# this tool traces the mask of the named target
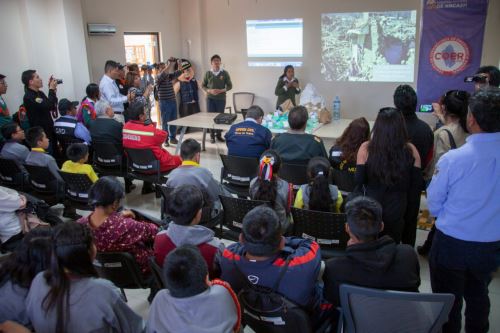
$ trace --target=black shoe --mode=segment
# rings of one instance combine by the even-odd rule
[[[174,144],[178,144],[178,140],[175,138],[171,138],[170,141],[170,143],[176,145]]]
[[[430,247],[425,245],[425,244],[421,246],[417,246],[417,250],[418,254],[419,254],[423,256],[427,256],[430,250]]]
[[[170,146],[169,143],[168,139],[166,139],[164,143],[165,146],[168,147]]]
[[[217,140],[220,142],[225,142],[225,140],[226,139],[222,138],[223,137],[219,135],[218,137],[217,135]]]
[[[211,141],[209,141],[213,144],[215,144],[215,137],[211,137]]]
[[[74,211],[70,210],[66,211],[67,210],[63,211],[63,217],[68,218],[74,220],[78,220],[78,219],[82,218],[82,216],[78,214]]]
[[[155,192],[155,189],[153,185],[148,185],[144,184],[142,188],[141,194],[147,194]]]
[[[136,185],[131,182],[133,181],[126,179],[125,182],[125,192],[128,194],[129,193],[136,188]]]

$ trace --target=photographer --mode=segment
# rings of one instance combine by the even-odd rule
[[[497,67],[493,66],[481,66],[474,75],[465,77],[464,82],[474,82],[475,86],[475,91],[477,91],[488,86],[493,87],[500,87],[500,71]]]
[[[22,73],[21,80],[25,87],[25,94],[23,98],[24,107],[26,108],[28,119],[31,127],[39,126],[42,127],[50,142],[48,151],[52,156],[55,152],[54,145],[56,141],[55,138],[53,117],[57,119],[57,103],[58,101],[56,93],[58,84],[62,83],[62,80],[57,80],[51,75],[48,82],[49,88],[48,98],[41,89],[44,83],[35,70],[27,70]],[[54,117],[51,112],[55,113]]]

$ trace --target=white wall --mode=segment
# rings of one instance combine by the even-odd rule
[[[47,84],[50,74],[65,81],[58,88],[58,98],[66,97],[72,99],[79,99],[89,80],[88,69],[81,11],[80,0],[0,0],[0,38],[2,46],[2,52],[0,52],[0,73],[7,75],[7,80],[9,87],[5,98],[13,114],[22,102],[24,92],[21,80],[21,72],[27,69],[35,69],[43,79],[44,85],[44,92],[48,90]]]
[[[185,45],[187,40],[191,40],[191,58],[199,65],[197,77],[201,78],[205,70],[209,69],[209,57],[216,53],[221,55],[224,66],[231,75],[233,83],[233,91],[249,91],[257,93],[256,102],[267,111],[274,109],[275,101],[274,90],[278,76],[282,73],[282,68],[251,68],[247,66],[246,45],[246,28],[245,21],[249,19],[304,18],[304,48],[303,67],[296,69],[296,75],[304,86],[308,82],[313,83],[325,97],[329,107],[335,95],[341,96],[343,117],[354,117],[365,116],[370,119],[374,119],[380,107],[392,105],[392,94],[398,83],[364,82],[325,82],[320,72],[321,54],[321,28],[320,23],[321,13],[396,10],[417,10],[417,23],[421,19],[421,0],[379,0],[375,1],[311,0],[182,0],[181,16],[188,19],[181,20],[181,43]],[[500,46],[498,42],[498,33],[500,25],[500,1],[490,1],[490,6],[485,41],[488,45],[484,48],[483,58],[486,62],[498,65],[500,58]],[[229,93],[227,105],[233,104]],[[417,67],[415,66],[415,84],[417,77]],[[182,55],[187,56],[185,46]],[[415,40],[419,40],[419,29]],[[419,52],[417,43],[416,55]]]

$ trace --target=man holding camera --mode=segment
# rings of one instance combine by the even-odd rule
[[[25,94],[23,98],[23,104],[26,109],[29,122],[31,127],[39,126],[42,127],[50,143],[48,151],[52,156],[55,151],[54,147],[55,139],[54,124],[53,120],[57,115],[57,85],[62,83],[62,80],[58,80],[50,76],[48,84],[49,86],[48,98],[41,89],[43,86],[43,82],[36,71],[37,70],[29,70],[23,71],[21,79],[25,87]],[[55,113],[53,117],[51,112]]]
[[[121,94],[118,86],[115,81],[120,77],[120,70],[123,69],[123,66],[116,62],[112,60],[107,60],[105,66],[105,73],[102,78],[99,84],[99,89],[101,94],[101,98],[107,101],[111,106],[115,114],[115,119],[120,122],[124,124],[124,103],[134,99],[136,94],[132,91],[128,96]]]
[[[493,66],[481,66],[474,75],[465,77],[464,82],[474,82],[475,86],[475,91],[488,87],[500,87],[500,71],[497,67]]]

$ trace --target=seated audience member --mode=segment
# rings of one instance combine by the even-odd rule
[[[244,157],[260,157],[262,153],[270,147],[272,138],[272,135],[269,129],[261,125],[263,120],[264,114],[263,110],[259,106],[253,105],[247,111],[245,121],[232,125],[229,131],[225,135],[226,144],[228,148],[228,155]]]
[[[6,141],[0,152],[0,156],[4,158],[15,160],[18,166],[22,168],[22,164],[24,164],[29,153],[29,149],[24,145],[20,143],[25,140],[25,135],[24,130],[16,123],[12,122],[7,124],[6,124],[1,127],[1,132]]]
[[[3,95],[7,92],[7,88],[8,86],[5,80],[6,75],[0,74],[0,127],[13,121],[6,103],[2,96]],[[3,137],[3,133],[0,132],[0,145],[4,140],[8,140]]]
[[[293,190],[291,184],[280,178],[278,175],[281,165],[281,159],[275,150],[267,150],[262,155],[260,159],[259,170],[259,175],[250,182],[250,188],[249,192],[250,196],[253,200],[260,200],[270,202],[270,206],[274,209],[278,216],[283,232],[286,232],[290,226],[290,209],[293,199]]]
[[[47,167],[56,180],[56,184],[57,196],[60,200],[64,200],[64,182],[59,173],[58,174],[59,168],[54,158],[50,155],[46,153],[46,150],[49,146],[49,140],[41,127],[37,126],[29,129],[27,133],[26,139],[28,143],[32,148],[26,159],[26,164],[38,166]],[[76,209],[71,206],[69,202],[65,202],[64,206],[63,217],[74,219],[82,217],[76,213]]]
[[[92,120],[96,120],[95,103],[99,101],[100,97],[100,93],[98,85],[94,83],[90,83],[86,88],[86,97],[82,101],[76,115],[78,121],[84,124],[88,129]]]
[[[152,151],[157,160],[159,160],[161,172],[167,172],[178,167],[182,162],[180,157],[175,155],[171,155],[168,151],[162,148],[162,145],[165,141],[167,137],[167,133],[164,131],[156,128],[156,124],[147,119],[144,110],[144,105],[138,101],[130,104],[127,110],[127,115],[129,120],[123,127],[123,148],[144,149],[148,149]],[[152,192],[151,185],[144,184],[142,191],[144,194]]]
[[[353,120],[344,131],[340,137],[336,141],[334,146],[332,146],[329,152],[329,160],[332,167],[333,168],[340,171],[343,177],[348,178],[341,184],[349,187],[343,188],[340,184],[337,184],[342,191],[352,192],[355,184],[354,177],[356,170],[356,160],[357,152],[361,144],[369,139],[370,133],[370,126],[367,120],[363,117]]]
[[[343,200],[340,192],[337,187],[337,186],[329,184],[328,177],[329,179],[330,163],[326,158],[320,157],[314,157],[309,162],[307,168],[307,175],[310,183],[301,185],[299,190],[295,199],[294,207],[317,211],[330,212],[339,212]]]
[[[382,206],[372,198],[359,196],[350,201],[346,205],[347,222],[345,228],[350,237],[345,255],[327,260],[323,280],[325,284],[324,294],[326,299],[335,306],[339,306],[339,286],[343,283],[372,288],[417,292],[420,284],[420,270],[417,255],[411,246],[404,244],[397,244],[388,236],[377,237],[384,227],[382,220]]]
[[[295,106],[289,113],[288,121],[290,128],[288,132],[276,135],[271,144],[271,149],[276,150],[283,162],[293,164],[307,164],[310,158],[317,156],[327,157],[327,154],[321,138],[307,133],[305,131],[307,125],[308,115],[307,109],[302,106]]]
[[[200,144],[194,139],[188,139],[182,142],[180,155],[182,160],[182,164],[171,172],[166,183],[167,187],[175,188],[181,185],[185,185],[187,184],[197,186],[203,193],[210,202],[212,209],[212,215],[216,215],[221,206],[219,195],[223,194],[224,192],[220,183],[215,180],[211,172],[207,169],[200,166],[201,148]]]
[[[25,208],[27,203],[27,198],[16,191],[9,188],[0,186],[0,202],[2,203],[0,206],[0,237],[1,245],[0,247],[2,251],[13,251],[20,243],[23,237],[19,218],[15,211]]]
[[[89,191],[89,204],[94,209],[92,213],[86,217],[81,218],[78,222],[86,225],[91,229],[98,252],[129,252],[134,256],[141,269],[144,274],[149,274],[148,258],[154,255],[152,247],[154,238],[158,231],[158,226],[148,222],[135,220],[135,214],[129,210],[118,211],[122,203],[120,203],[124,196],[124,189],[122,185],[116,178],[109,176],[105,176],[96,181]]]
[[[44,272],[40,272],[33,280],[26,301],[26,312],[36,332],[69,332],[76,333],[99,332],[123,332],[128,333],[142,332],[144,324],[142,318],[131,310],[123,300],[120,291],[110,281],[99,278],[93,264],[96,254],[96,250],[90,230],[86,226],[73,222],[65,222],[54,228],[52,240],[53,244],[51,267]]]
[[[69,160],[65,162],[62,166],[61,170],[65,172],[83,174],[87,175],[90,180],[94,183],[98,180],[98,177],[90,164],[85,164],[88,160],[89,154],[87,145],[82,143],[76,143],[70,145],[67,149],[67,156]]]
[[[29,325],[30,322],[26,313],[25,300],[29,290],[32,281],[38,273],[47,269],[50,265],[51,247],[52,249],[51,236],[51,229],[46,227],[38,227],[26,234],[19,246],[0,267],[0,297],[3,301],[0,304],[0,323],[9,320],[17,322],[24,325]]]
[[[163,267],[163,272],[166,288],[158,292],[151,306],[145,331],[149,333],[160,332],[210,332],[225,333],[240,332],[240,322],[241,316],[239,303],[235,294],[227,282],[219,280],[209,281],[207,265],[197,248],[191,245],[182,245],[168,254]]]
[[[197,246],[206,262],[211,276],[213,276],[214,260],[215,256],[219,250],[223,250],[223,243],[218,239],[214,237],[215,232],[201,225],[198,225],[201,219],[203,202],[203,194],[197,186],[191,185],[181,185],[174,190],[171,194],[167,206],[167,213],[173,220],[169,225],[168,229],[161,232],[156,235],[154,245],[154,249],[156,262],[162,266],[166,255],[174,249],[182,245],[187,244]]]
[[[12,121],[13,121],[19,125],[25,132],[31,127],[30,124],[28,117],[27,118],[27,113],[26,109],[22,103],[19,107],[18,111],[13,114],[12,117]]]
[[[280,271],[286,267],[277,292],[306,309],[318,311],[321,297],[320,289],[317,285],[321,262],[320,250],[318,244],[312,240],[292,237],[283,237],[279,220],[277,215],[270,207],[258,206],[247,213],[243,220],[242,232],[238,243],[234,243],[228,246],[221,255],[216,258],[221,271],[221,279],[230,283],[237,294],[245,285],[245,281],[242,281],[241,273],[245,276],[252,276],[252,282],[260,286],[272,288],[282,272]],[[288,260],[288,266],[284,265]]]
[[[393,97],[395,107],[403,114],[405,121],[406,128],[410,142],[415,146],[419,154],[423,171],[427,165],[431,161],[432,157],[433,141],[434,138],[431,127],[425,122],[417,117],[416,113],[417,103],[417,95],[414,89],[408,85],[399,85],[395,91]]]
[[[90,123],[90,131],[91,137],[93,142],[97,144],[100,142],[112,143],[116,145],[122,145],[123,136],[122,134],[123,128],[123,124],[119,122],[114,119],[114,112],[111,106],[107,101],[103,100],[98,100],[95,105],[96,119]]]
[[[61,116],[54,122],[54,129],[57,137],[60,142],[64,142],[68,139],[77,139],[88,144],[92,143],[90,134],[88,130],[82,123],[78,122],[76,116],[77,112],[76,107],[79,103],[75,101],[72,102],[66,99],[61,99],[58,104],[58,109]]]

